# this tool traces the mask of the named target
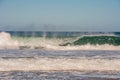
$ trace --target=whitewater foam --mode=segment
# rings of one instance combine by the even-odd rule
[[[40,58],[36,59],[6,59],[8,60],[4,59],[0,59],[0,71],[13,71],[17,70],[26,71],[30,71],[34,70],[41,71],[39,70],[44,71],[52,71],[56,70],[69,71],[73,70],[80,71],[120,71],[120,63],[119,59],[107,60],[109,59],[91,59],[93,58],[89,59],[85,58],[76,59],[56,58]]]

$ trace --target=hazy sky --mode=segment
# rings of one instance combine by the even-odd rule
[[[47,29],[45,30],[62,31],[120,31],[120,0],[0,0],[0,30],[42,30]]]

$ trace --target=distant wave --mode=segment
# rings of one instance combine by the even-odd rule
[[[119,36],[111,35],[95,35],[84,36],[80,38],[76,37],[66,37],[56,38],[57,37],[48,38],[44,37],[46,36],[42,37],[24,37],[16,36],[12,36],[8,33],[5,32],[1,32],[0,35],[0,49],[42,49],[59,50],[120,50],[120,38]]]

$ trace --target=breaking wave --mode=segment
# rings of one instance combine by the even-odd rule
[[[102,35],[89,36],[77,37],[69,37],[57,38],[56,37],[48,38],[44,37],[46,36],[42,37],[33,37],[35,36],[29,37],[24,37],[16,36],[12,36],[8,33],[4,32],[1,32],[0,35],[0,49],[42,49],[59,50],[120,50],[120,38],[119,36],[111,35],[106,35],[108,36]]]

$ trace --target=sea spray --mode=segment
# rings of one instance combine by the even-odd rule
[[[11,49],[18,48],[19,44],[20,45],[18,41],[14,40],[13,41],[9,33],[1,32],[0,35],[0,47],[1,49],[5,49],[10,48]]]

